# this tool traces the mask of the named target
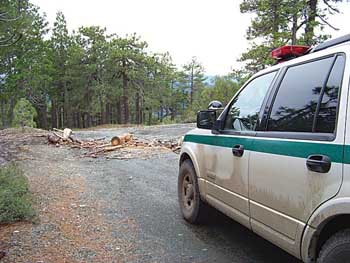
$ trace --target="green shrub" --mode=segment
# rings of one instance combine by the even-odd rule
[[[13,125],[16,127],[21,127],[23,128],[25,126],[35,128],[36,124],[34,120],[37,114],[35,109],[27,99],[21,98],[16,104],[14,108],[14,116]]]
[[[10,163],[10,164],[0,167],[0,223],[8,223],[21,220],[28,220],[32,219],[34,215],[34,211],[32,207],[29,192],[28,185],[28,181],[23,172],[16,164]]]

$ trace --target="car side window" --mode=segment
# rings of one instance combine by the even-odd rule
[[[258,77],[254,79],[235,97],[231,103],[231,105],[226,117],[224,129],[229,130],[240,131],[255,130],[257,123],[260,110],[268,89],[272,82],[277,72],[275,71]]]
[[[345,65],[345,56],[338,56],[336,61],[333,67],[322,95],[322,99],[316,121],[315,128],[315,132],[329,133],[333,133],[335,131],[339,100],[338,97],[343,76],[343,73]]]
[[[327,58],[295,66],[288,68],[286,73],[277,92],[272,108],[268,122],[268,131],[292,132],[306,132],[333,133],[335,129],[337,107],[339,90],[341,83],[345,60],[343,56],[338,56],[335,61],[333,57]]]

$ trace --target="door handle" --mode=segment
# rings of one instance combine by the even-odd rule
[[[232,151],[233,155],[238,157],[242,157],[244,152],[244,148],[243,145],[235,145],[234,147],[233,145]]]
[[[328,156],[324,155],[311,155],[307,158],[306,163],[306,165],[309,170],[315,172],[322,173],[328,173],[331,167],[331,160]]]

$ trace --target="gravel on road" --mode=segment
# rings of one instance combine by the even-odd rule
[[[186,223],[180,215],[177,198],[178,156],[170,151],[152,155],[148,160],[137,158],[122,160],[100,158],[94,159],[81,157],[81,150],[51,146],[41,143],[35,143],[19,154],[19,163],[27,175],[34,197],[38,218],[37,223],[22,223],[6,226],[0,226],[0,240],[7,250],[7,254],[1,262],[113,262],[250,262],[298,262],[295,258],[218,212],[212,210],[209,223],[197,227]],[[186,124],[141,128],[105,129],[93,131],[81,131],[74,133],[81,138],[89,138],[110,137],[127,132],[133,132],[135,137],[147,139],[160,138],[176,138],[180,137],[195,126]]]

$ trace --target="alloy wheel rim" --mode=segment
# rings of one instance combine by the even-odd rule
[[[182,190],[183,194],[183,202],[186,209],[191,210],[193,206],[194,202],[194,197],[195,195],[194,190],[192,177],[188,174],[187,173],[184,177],[183,182],[183,186]]]

